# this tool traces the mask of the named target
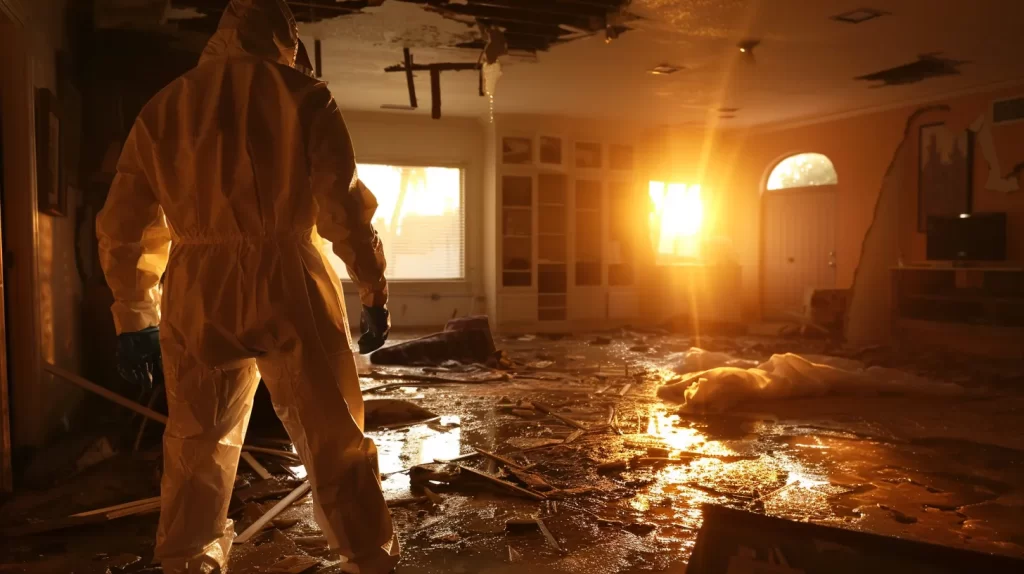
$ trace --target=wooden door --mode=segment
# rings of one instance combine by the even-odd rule
[[[815,187],[768,191],[763,195],[762,256],[762,311],[765,319],[793,319],[793,313],[802,313],[805,293],[810,288],[834,288],[836,280],[836,239],[837,193],[835,185]]]

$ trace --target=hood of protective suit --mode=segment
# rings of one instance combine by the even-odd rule
[[[264,59],[290,67],[295,66],[299,43],[298,29],[293,13],[283,0],[230,0],[222,16],[217,30],[213,35],[202,54],[200,64],[213,59],[229,57],[250,56]]]

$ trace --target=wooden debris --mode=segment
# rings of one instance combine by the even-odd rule
[[[305,482],[295,489],[243,532],[235,538],[234,543],[241,544],[249,541],[253,536],[261,531],[266,524],[275,518],[288,507],[310,490],[310,482]]]
[[[272,565],[265,571],[269,574],[302,574],[321,564],[321,560],[308,556],[288,556]]]
[[[245,452],[254,452],[267,455],[274,456],[294,462],[301,465],[301,459],[297,454],[279,449],[261,447],[250,445],[243,445],[242,450]]]
[[[624,396],[628,393],[632,386],[632,384],[630,383],[626,383],[618,393],[620,397]]]
[[[246,462],[261,479],[266,480],[273,478],[273,475],[248,452],[241,452],[241,459]]]
[[[604,386],[595,393],[598,395],[600,395],[604,393],[610,389],[613,385],[609,384]]]
[[[326,536],[320,535],[312,535],[308,536],[300,536],[292,538],[292,539],[297,545],[309,548],[326,548],[329,544]]]
[[[510,563],[516,563],[521,562],[522,558],[521,554],[510,546],[508,546],[508,559]]]
[[[516,408],[510,411],[510,414],[523,418],[532,418],[536,416],[537,412],[533,410],[529,410]]]
[[[629,467],[630,461],[628,460],[618,460],[614,461],[611,461],[599,464],[597,467],[597,472],[613,472],[624,471]]]
[[[408,497],[397,499],[387,500],[386,503],[389,508],[400,507],[423,503],[430,501],[427,496],[416,496],[412,497]]]
[[[584,435],[588,431],[581,429],[579,429],[574,431],[564,439],[564,444],[570,444],[574,442]]]
[[[160,497],[155,497],[84,512],[71,516],[6,527],[0,530],[0,535],[7,537],[30,535],[56,531],[85,525],[103,523],[120,518],[158,512],[160,508]]]
[[[299,518],[277,518],[272,521],[273,527],[279,530],[286,530],[298,524],[302,520]]]
[[[508,468],[521,471],[526,469],[524,467],[504,457],[479,448],[474,449],[481,455],[487,458],[495,461],[506,466]]]
[[[555,488],[548,483],[539,474],[514,469],[510,469],[510,473],[518,480],[527,485],[530,489],[541,492],[545,492],[555,490]]]
[[[483,472],[459,464],[460,470],[473,476],[481,478],[491,483],[515,494],[536,500],[544,500],[545,496],[539,493],[524,489],[513,484]]]
[[[535,518],[529,518],[523,519],[518,518],[507,520],[505,524],[505,531],[515,534],[531,531],[537,529],[537,522]]]
[[[550,545],[559,553],[564,553],[563,549],[559,545],[557,541],[551,533],[547,527],[545,523],[542,518],[537,518],[536,521],[537,525],[541,532],[547,540]]]
[[[574,428],[586,430],[586,426],[579,422],[555,412],[548,406],[542,403],[536,402],[533,404],[538,410],[557,419],[565,424]]]
[[[72,515],[72,517],[84,517],[96,515],[101,515],[121,511],[127,509],[145,505],[149,505],[160,502],[161,497],[157,496],[157,497],[148,498],[117,505],[80,513]]]
[[[44,363],[43,368],[52,374],[111,401],[153,420],[166,424],[168,420],[167,416],[146,407],[92,382],[76,374],[51,364]]]
[[[235,497],[242,503],[265,500],[271,498],[276,498],[290,493],[297,485],[295,482],[282,481],[272,478],[268,480],[255,482],[246,488],[236,489],[234,492]]]
[[[424,494],[431,504],[435,505],[439,505],[443,504],[444,500],[441,496],[435,493],[428,488],[423,487]]]

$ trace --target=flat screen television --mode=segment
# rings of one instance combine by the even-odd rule
[[[1006,214],[1001,212],[991,212],[943,216],[929,216],[927,220],[927,259],[949,261],[1002,261],[1006,259],[1006,231],[1007,221]]]

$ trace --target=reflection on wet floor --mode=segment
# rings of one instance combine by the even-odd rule
[[[403,505],[392,509],[405,556],[398,573],[596,573],[683,572],[702,522],[701,504],[716,503],[788,518],[1024,557],[1024,399],[1018,394],[974,401],[967,410],[955,400],[888,397],[802,399],[758,405],[727,415],[702,417],[686,414],[656,398],[654,389],[676,375],[665,368],[667,352],[687,348],[689,342],[666,337],[649,352],[632,352],[626,339],[597,347],[584,339],[502,341],[518,364],[543,362],[543,368],[523,369],[511,380],[470,384],[409,384],[371,393],[367,397],[408,400],[441,417],[428,423],[367,433],[376,443],[384,493],[390,501],[423,495],[407,471],[414,466],[448,460],[482,449],[513,459],[566,495],[539,502],[480,485],[430,484],[445,499],[441,505]],[[111,551],[126,542],[151,544],[152,523],[120,524],[115,544],[86,532],[60,547],[67,552]],[[306,538],[319,535],[308,497],[283,514],[282,532],[291,537]],[[25,573],[70,571],[62,565],[74,562],[24,542],[6,552],[39,567]],[[496,408],[521,402],[542,402],[558,414],[589,429],[584,433],[542,412]],[[459,461],[472,468],[512,481],[499,465],[480,457]],[[237,573],[261,572],[257,554],[240,557]],[[540,517],[552,538],[538,529],[507,526]],[[364,389],[389,381],[379,376],[364,381]],[[303,468],[290,469],[301,479]]]
[[[380,449],[382,474],[467,453],[475,446],[505,454],[547,438],[563,438],[573,430],[550,419],[525,420],[494,410],[499,400],[542,400],[589,425],[599,426],[609,405],[614,405],[616,434],[612,429],[590,433],[572,445],[528,454],[534,470],[559,489],[591,485],[596,491],[560,502],[540,504],[490,493],[445,492],[445,507],[431,510],[394,509],[407,557],[401,572],[599,572],[682,571],[701,522],[700,505],[711,501],[798,520],[806,520],[980,550],[1024,556],[1022,503],[1024,453],[1001,448],[968,464],[953,441],[936,440],[929,444],[892,437],[902,429],[882,416],[874,422],[872,400],[859,407],[854,399],[846,399],[845,411],[856,413],[845,431],[841,418],[832,417],[827,426],[813,417],[752,415],[694,418],[653,398],[653,388],[670,375],[646,361],[632,362],[614,375],[586,377],[584,369],[566,369],[578,378],[477,386],[419,388],[416,397],[426,409],[459,416],[460,428],[428,426],[374,436]],[[554,552],[540,534],[512,535],[503,530],[506,519],[524,516],[542,516],[564,553]],[[576,357],[567,364],[586,368],[594,349],[581,342],[561,341],[545,345],[544,358]],[[389,497],[409,495],[409,480],[404,474],[393,474],[384,482]],[[644,461],[615,474],[595,471],[600,463],[619,459]],[[890,397],[902,419],[913,419],[922,408]],[[593,369],[600,374],[622,368],[622,362],[610,361]],[[631,370],[630,387],[623,397],[617,396]],[[499,470],[476,461],[483,470]]]

